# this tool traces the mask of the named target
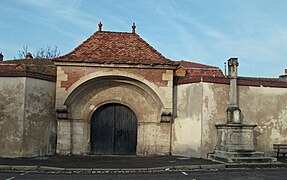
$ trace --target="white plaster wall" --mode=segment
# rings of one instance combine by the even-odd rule
[[[202,83],[196,84],[185,84],[176,86],[174,94],[175,96],[175,117],[173,125],[172,144],[172,154],[175,155],[184,156],[201,157],[201,135],[202,131],[201,127],[202,120],[201,122],[202,116]]]
[[[287,88],[275,88],[265,87],[239,86],[239,105],[243,115],[243,122],[246,124],[256,124],[257,126],[254,133],[256,139],[255,139],[258,151],[263,151],[267,156],[272,155],[274,156],[273,147],[273,143],[287,143]],[[203,83],[203,100],[202,137],[202,158],[208,153],[213,152],[215,146],[217,141],[215,124],[226,123],[227,118],[226,115],[226,109],[228,108],[229,96],[229,85],[216,84],[210,83]]]
[[[0,157],[18,157],[22,156],[23,129],[24,109],[25,80],[25,78],[5,77],[0,77],[0,148]]]
[[[175,108],[176,112],[173,125],[172,148],[173,155],[189,156],[206,158],[207,154],[213,152],[217,142],[217,132],[215,124],[221,124],[226,123],[227,119],[226,111],[229,103],[229,85],[209,83],[194,83],[190,84],[179,85],[175,87],[175,101],[176,105]],[[244,86],[239,86],[239,100],[240,108],[243,114],[243,122],[246,124],[256,124],[257,126],[254,132],[257,150],[264,152],[266,156],[275,155],[273,151],[273,143],[287,143],[287,88],[281,88],[260,87]]]
[[[202,146],[201,157],[206,158],[208,153],[210,153],[214,151],[217,141],[217,131],[216,129],[215,124],[222,124],[226,123],[227,120],[226,111],[228,107],[229,99],[229,86],[227,85],[207,83],[203,83],[203,90],[202,117]]]
[[[55,104],[55,82],[53,82],[31,78],[26,79],[25,104],[24,128],[23,147],[23,156],[34,156],[51,155],[55,153],[56,133],[56,127]]]
[[[244,122],[251,124],[256,124],[257,126],[255,129],[255,135],[257,143],[257,150],[265,152],[266,155],[275,155],[273,151],[273,143],[287,143],[287,88],[280,88],[258,87],[240,87],[240,97],[239,101],[240,105],[244,118]]]

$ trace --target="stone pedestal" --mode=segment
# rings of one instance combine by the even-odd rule
[[[220,124],[216,125],[218,137],[218,141],[215,150],[225,151],[230,152],[245,151],[255,151],[253,132],[253,131],[256,126],[256,125],[236,124]]]
[[[237,72],[238,72],[237,68],[239,64],[237,58],[230,58],[228,61],[228,77],[230,81],[230,93],[229,106],[227,110],[227,124],[220,124],[216,125],[218,138],[217,144],[215,148],[214,153],[208,154],[208,158],[211,159],[228,163],[266,163],[277,162],[276,158],[264,157],[264,153],[255,151],[254,129],[257,125],[251,125],[243,124],[243,121],[241,111],[239,107],[238,98],[237,78],[238,78]]]
[[[208,158],[211,159],[228,163],[267,163],[276,162],[276,158],[264,157],[264,153],[262,152],[255,151],[254,133],[254,129],[257,125],[237,124],[221,124],[217,125],[216,124],[218,138],[217,145],[216,145],[214,153],[208,155]]]

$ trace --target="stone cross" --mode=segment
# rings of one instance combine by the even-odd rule
[[[229,78],[237,78],[238,74],[238,69],[237,71],[239,63],[238,62],[238,58],[230,58],[228,61],[228,74]]]
[[[230,80],[230,95],[229,106],[227,110],[227,123],[231,123],[240,124],[242,123],[241,114],[241,110],[239,109],[238,98],[238,89],[237,85],[238,69],[238,64],[239,66],[238,59],[236,58],[230,58],[228,61],[228,77]]]

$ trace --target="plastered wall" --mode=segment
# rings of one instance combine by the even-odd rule
[[[0,147],[1,145],[0,154],[1,157],[27,157],[54,154],[55,150],[56,131],[55,104],[55,83],[53,82],[35,79],[34,78],[16,77],[11,78],[7,77],[1,77],[0,80],[0,135]]]
[[[18,157],[22,155],[23,132],[24,114],[24,110],[25,78],[12,78],[7,77],[3,78],[0,78],[0,148],[0,157]]]
[[[202,88],[202,84],[188,84],[177,86],[174,89],[175,106],[174,107],[174,119],[172,135],[172,154],[174,155],[187,156],[200,157],[201,153],[201,144],[202,138],[201,140],[202,127],[201,129],[202,123],[202,92],[203,94]]]
[[[24,129],[23,140],[23,156],[34,156],[51,155],[55,153],[56,141],[56,127],[55,104],[55,83],[31,78],[26,79],[25,104]]]
[[[228,108],[229,98],[229,85],[209,83],[200,82],[202,83],[197,83],[178,85],[176,92],[177,96],[176,105],[177,116],[174,120],[173,131],[173,153],[179,155],[185,155],[205,158],[207,154],[213,152],[217,141],[215,124],[219,124],[226,123],[226,109]],[[275,143],[287,143],[287,88],[281,88],[259,87],[249,86],[239,86],[239,102],[240,108],[243,114],[243,122],[246,124],[256,124],[257,126],[254,133],[257,150],[265,152],[266,156],[274,155],[272,145]]]

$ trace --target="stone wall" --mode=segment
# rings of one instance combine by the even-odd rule
[[[19,77],[15,77],[11,78],[7,77],[1,77],[0,80],[0,125],[1,132],[0,145],[1,146],[0,153],[0,157],[26,157],[55,154],[55,133],[56,121],[54,108],[55,98],[55,83],[53,82],[31,78]]]
[[[214,124],[221,124],[227,122],[226,111],[228,107],[229,99],[229,85],[209,83],[202,83],[196,83],[181,85],[177,85],[177,116],[175,119],[173,137],[173,150],[175,154],[201,157],[205,158],[207,154],[213,152],[217,142],[217,132]],[[287,143],[287,94],[286,88],[254,87],[252,86],[239,86],[239,105],[243,115],[243,123],[248,124],[256,124],[255,133],[255,138],[258,151],[263,151],[267,155],[274,155],[272,143]],[[185,152],[185,145],[191,149]],[[198,89],[202,89],[202,93],[201,97]],[[188,98],[187,94],[191,97],[197,97],[195,98]],[[188,99],[185,103],[183,99]],[[191,146],[196,142],[196,146]],[[197,131],[199,133],[192,134]]]

